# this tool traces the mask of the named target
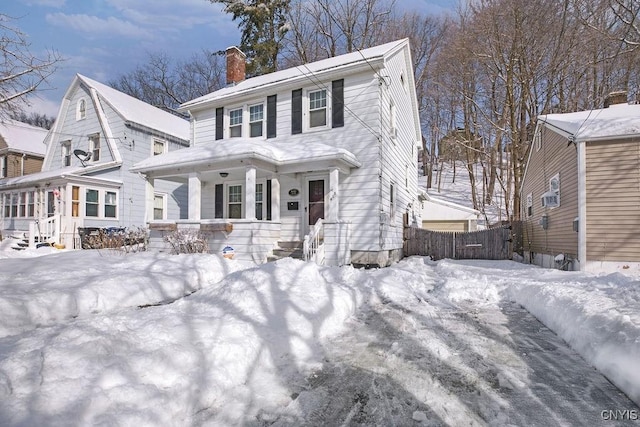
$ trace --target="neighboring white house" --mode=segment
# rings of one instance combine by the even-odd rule
[[[447,231],[460,232],[477,231],[478,227],[478,219],[481,213],[480,211],[449,201],[438,198],[424,192],[424,200],[422,203],[422,228],[437,231]]]
[[[150,214],[146,214],[145,179],[128,171],[133,164],[149,157],[188,146],[189,122],[81,75],[76,75],[64,96],[54,125],[45,139],[47,149],[41,172],[0,181],[0,200],[4,235],[13,234],[28,237],[32,244],[40,238],[69,247],[76,242],[79,227],[145,227],[147,216],[187,218],[187,182],[159,182],[151,196],[153,206]]]
[[[221,251],[226,247],[233,248],[237,258],[265,262],[274,249],[294,246],[304,241],[306,257],[328,264],[388,265],[402,256],[404,222],[421,225],[417,178],[417,153],[422,143],[409,42],[406,39],[248,79],[244,75],[244,55],[236,48],[227,49],[227,87],[181,105],[181,110],[191,115],[191,148],[140,161],[131,169],[146,176],[148,181],[147,200],[150,205],[158,178],[189,182],[189,220],[154,221],[148,218],[153,240],[160,245],[162,235],[177,229],[199,230],[207,235],[211,251]]]

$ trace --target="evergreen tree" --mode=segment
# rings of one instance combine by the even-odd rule
[[[291,0],[208,0],[212,3],[219,3],[225,5],[225,12],[232,14],[234,21],[239,20],[239,27],[242,32],[240,49],[246,54],[249,61],[247,65],[247,75],[254,76],[272,72],[278,70],[278,60],[284,37],[289,27],[286,19],[290,6]]]

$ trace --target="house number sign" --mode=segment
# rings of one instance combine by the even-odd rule
[[[299,190],[294,188],[289,190],[288,194],[293,197],[294,196],[300,195],[299,194]]]

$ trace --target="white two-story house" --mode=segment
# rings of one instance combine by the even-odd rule
[[[157,179],[188,181],[189,203],[188,220],[155,221],[148,215],[152,238],[161,249],[162,236],[175,230],[186,229],[198,230],[207,236],[211,252],[233,247],[236,258],[262,263],[279,247],[304,246],[306,257],[327,264],[387,265],[402,257],[404,224],[421,224],[417,177],[417,157],[421,136],[409,41],[406,39],[248,79],[244,75],[245,57],[236,47],[227,49],[227,87],[183,104],[180,109],[191,116],[190,148],[139,161],[131,170],[143,174],[147,180],[147,213],[151,212]]]
[[[82,75],[76,75],[64,96],[54,125],[45,138],[46,152],[41,172],[0,180],[0,195],[3,235],[14,235],[29,239],[31,244],[38,241],[46,241],[68,247],[77,247],[79,231],[91,228],[114,228],[146,227],[146,182],[141,176],[129,172],[130,166],[147,158],[189,146],[189,121],[159,109]],[[155,218],[187,218],[187,182],[174,181],[168,182],[159,181],[155,188],[151,215]]]

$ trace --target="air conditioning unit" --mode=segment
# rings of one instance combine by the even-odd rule
[[[549,192],[544,193],[541,198],[541,202],[543,207],[558,207],[560,204],[559,198],[559,194],[553,191],[549,191]]]

